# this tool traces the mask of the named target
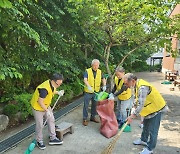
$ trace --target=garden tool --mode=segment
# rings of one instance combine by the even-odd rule
[[[127,125],[129,123],[126,122],[122,127],[121,129],[115,137],[114,135],[114,137],[107,147],[100,153],[102,154],[112,154],[112,151],[115,146],[115,145],[121,134]]]
[[[131,132],[131,128],[130,125],[128,125],[124,128],[123,132]],[[126,109],[127,113],[127,118],[130,114],[131,113],[129,108]],[[124,124],[123,123],[123,125],[124,125]],[[123,127],[123,126],[122,125],[122,127]]]
[[[95,101],[98,101],[106,99],[108,95],[108,93],[104,92],[98,92],[100,93],[94,92],[95,94]],[[79,82],[80,85],[84,87],[86,87],[86,86]]]
[[[85,88],[86,87],[88,87],[79,82],[79,84]],[[97,96],[99,94],[95,92],[94,92]]]
[[[35,138],[30,144],[24,153],[25,154],[31,154],[35,147],[37,142]],[[61,96],[59,96],[54,104],[52,108],[52,112],[53,111],[55,107]],[[48,119],[48,116],[43,125],[43,128],[45,126]]]

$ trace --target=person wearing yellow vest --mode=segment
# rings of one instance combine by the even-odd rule
[[[37,87],[33,95],[31,100],[31,104],[35,121],[36,126],[35,129],[37,145],[40,149],[44,150],[46,147],[43,142],[43,136],[42,132],[43,126],[43,118],[47,119],[48,131],[49,131],[50,139],[49,144],[52,145],[59,145],[63,143],[64,142],[60,140],[56,137],[55,126],[55,121],[54,116],[52,110],[50,106],[54,94],[59,94],[57,95],[63,96],[64,92],[64,90],[56,91],[56,87],[57,88],[62,84],[63,80],[63,75],[59,74],[60,73],[56,73],[52,75],[52,77],[48,80],[47,80],[38,86]]]
[[[95,96],[95,93],[93,92],[98,92],[100,91],[101,83],[103,83],[103,91],[107,90],[106,89],[106,80],[103,76],[101,70],[99,68],[100,63],[98,59],[94,59],[91,64],[92,67],[91,67],[87,69],[86,70],[84,74],[84,82],[85,86],[84,91],[84,98],[83,115],[83,125],[86,126],[88,125],[88,108],[90,100],[91,100],[91,114],[90,121],[92,121],[98,123],[99,123],[99,121],[95,116],[97,115],[96,108],[96,101],[94,100]]]
[[[142,154],[149,154],[153,153],[153,149],[155,148],[157,142],[157,138],[161,119],[161,116],[162,112],[166,112],[167,110],[166,102],[165,101],[161,95],[155,87],[146,81],[142,79],[138,79],[135,75],[131,73],[128,73],[124,75],[124,83],[125,83],[127,87],[134,87],[136,100],[138,101],[137,107],[127,119],[127,123],[131,123],[133,119],[139,115],[144,117],[144,119],[143,124],[144,122],[143,130],[141,136],[141,138],[134,141],[133,144],[138,145],[143,145],[146,147],[139,153]]]
[[[117,67],[115,71],[115,82],[113,90],[112,88],[112,93],[110,94],[110,98],[112,97],[111,95],[113,94],[113,97],[118,97],[117,106],[117,119],[119,128],[121,128],[128,116],[132,107],[133,102],[132,97],[131,89],[126,87],[124,84],[123,75],[124,77],[125,71],[123,67]]]

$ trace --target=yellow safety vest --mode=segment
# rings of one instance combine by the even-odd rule
[[[92,88],[93,91],[89,91],[86,85],[85,89],[84,87],[84,91],[88,93],[93,93],[95,90],[95,92],[99,92],[101,83],[101,71],[99,68],[96,72],[96,76],[95,80],[94,77],[93,73],[92,68],[88,68],[90,69],[86,69],[86,70],[88,74],[88,79],[87,80],[89,84]]]
[[[166,103],[162,96],[161,95],[155,87],[147,82],[141,79],[137,81],[136,86],[136,93],[135,91],[136,98],[138,101],[137,97],[138,99],[138,91],[141,86],[148,86],[150,88],[150,92],[147,96],[145,101],[144,106],[141,111],[140,114],[142,116],[147,116],[154,113],[159,111],[165,107]]]
[[[122,92],[122,93],[118,95],[118,99],[121,100],[126,100],[130,99],[132,95],[131,90],[129,87],[127,90]],[[122,78],[120,82],[118,85],[118,80],[119,80],[115,75],[115,79],[116,89],[117,87],[116,91],[118,91],[122,88],[124,81]]]
[[[40,111],[44,111],[44,109],[39,105],[38,101],[39,97],[39,93],[38,89],[41,88],[39,89],[43,88],[47,90],[48,92],[47,96],[46,97],[45,99],[44,97],[44,103],[47,108],[50,106],[51,102],[53,96],[55,91],[56,91],[56,89],[55,87],[53,93],[50,85],[49,80],[48,80],[44,82],[37,87],[35,91],[31,100],[31,104],[33,108],[34,109]]]

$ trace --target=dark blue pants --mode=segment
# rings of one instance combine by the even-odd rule
[[[149,119],[144,119],[143,123],[144,125],[143,130],[141,136],[141,140],[145,142],[147,142],[147,147],[150,151],[153,150],[156,146],[158,133],[161,119],[161,112],[158,113],[158,114],[153,117]],[[148,138],[149,136],[149,140],[148,142]]]
[[[94,100],[95,96],[95,95],[93,92],[92,94],[88,93],[84,93],[84,100],[83,115],[83,120],[86,120],[88,117],[88,108],[90,100],[91,100],[91,118],[93,118],[97,115],[96,108],[96,101]]]

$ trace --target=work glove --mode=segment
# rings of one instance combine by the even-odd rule
[[[87,87],[90,92],[93,92],[93,90],[91,86],[89,86]]]
[[[104,85],[102,89],[104,91],[106,91],[106,85]]]
[[[108,100],[109,99],[110,100],[114,100],[114,95],[115,94],[111,93],[110,92]]]
[[[50,111],[48,110],[47,109],[46,114],[47,118],[50,118],[52,115]]]
[[[58,90],[58,95],[61,96],[65,95],[64,94],[64,90],[60,90],[59,92]]]

